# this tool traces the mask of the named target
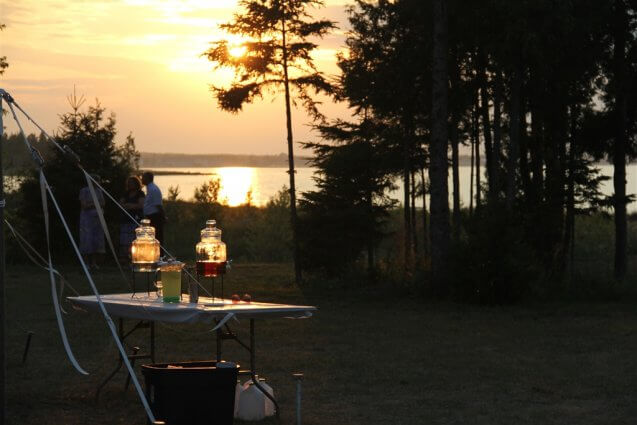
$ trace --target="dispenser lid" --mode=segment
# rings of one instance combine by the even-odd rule
[[[222,231],[216,227],[216,220],[212,219],[206,221],[206,227],[201,230],[201,236],[202,240],[209,239],[220,239]]]
[[[175,259],[170,259],[172,260],[161,261],[157,264],[160,269],[171,270],[176,270],[174,271],[181,270],[185,265],[186,264]]]
[[[145,218],[140,221],[140,225],[135,230],[136,236],[139,238],[151,237],[154,238],[155,234],[155,229],[151,224],[150,220],[146,218]]]

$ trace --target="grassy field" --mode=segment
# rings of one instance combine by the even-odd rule
[[[293,424],[295,384],[290,372],[304,371],[303,424],[609,424],[632,423],[637,419],[637,313],[634,300],[607,304],[551,304],[508,307],[483,307],[429,302],[406,298],[387,288],[336,289],[316,286],[302,290],[291,284],[291,270],[287,265],[237,265],[227,277],[229,291],[251,293],[255,300],[311,304],[319,307],[318,313],[309,320],[270,320],[257,322],[258,370],[274,388],[282,406],[281,424]],[[71,343],[81,364],[91,373],[87,378],[77,374],[67,362],[56,326],[46,275],[31,268],[13,266],[8,269],[8,415],[10,424],[144,424],[144,412],[133,389],[123,392],[124,371],[104,389],[99,405],[93,399],[96,386],[116,364],[116,350],[100,315],[70,310],[65,319]],[[158,361],[207,359],[214,357],[214,338],[206,325],[161,326],[157,328]],[[96,273],[98,284],[103,294],[127,289],[113,269]],[[247,355],[233,343],[226,342],[225,358],[247,364]],[[88,293],[87,286],[78,271],[71,268],[63,272],[81,293]],[[26,365],[21,362],[27,331],[35,332]],[[247,322],[237,325],[240,334],[247,335]],[[130,340],[143,346],[144,338]]]

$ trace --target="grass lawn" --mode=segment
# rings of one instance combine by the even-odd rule
[[[316,315],[308,320],[275,319],[257,322],[257,368],[274,388],[282,408],[280,424],[294,424],[295,384],[290,372],[303,371],[303,424],[608,424],[633,423],[637,418],[637,312],[634,302],[595,304],[553,304],[507,307],[479,307],[402,298],[386,289],[343,289],[315,288],[302,290],[290,284],[292,275],[289,265],[259,265],[236,265],[227,277],[228,292],[249,292],[255,300],[310,304],[320,307]],[[65,318],[71,344],[81,364],[91,373],[87,378],[76,373],[66,359],[55,321],[47,275],[26,266],[9,266],[7,272],[8,342],[8,415],[10,424],[145,424],[144,411],[133,389],[123,392],[125,373],[121,372],[103,391],[99,405],[93,404],[96,386],[116,364],[116,348],[100,315],[71,310]],[[214,336],[205,325],[163,325],[157,327],[157,361],[200,360],[214,357]],[[95,273],[102,293],[126,291],[114,268]],[[247,364],[247,355],[233,342],[225,342],[224,358]],[[88,285],[76,269],[62,271],[79,291],[88,295]],[[21,361],[27,331],[35,331],[27,363]],[[248,321],[244,321],[236,327],[246,337]],[[143,346],[145,340],[141,337],[130,341]]]

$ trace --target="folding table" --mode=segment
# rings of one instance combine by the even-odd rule
[[[198,303],[164,303],[156,293],[121,293],[117,294],[101,295],[101,299],[109,315],[119,318],[119,337],[123,340],[136,330],[145,327],[150,328],[150,353],[140,354],[135,350],[128,358],[133,362],[137,359],[148,358],[155,363],[155,353],[154,322],[177,323],[215,323],[216,335],[216,359],[221,362],[222,342],[225,338],[234,340],[250,352],[250,370],[241,372],[250,375],[253,382],[275,405],[278,416],[279,410],[276,400],[262,388],[256,378],[255,363],[255,319],[274,318],[310,318],[317,307],[257,302],[244,302],[234,303],[230,300],[206,297],[199,297]],[[250,341],[248,345],[240,340],[230,327],[229,320],[233,318],[250,320]],[[74,306],[84,309],[98,311],[97,296],[67,297]],[[129,332],[124,331],[124,319],[134,319],[139,321]],[[98,388],[97,398],[101,389],[117,372],[123,364],[121,357],[118,366]]]

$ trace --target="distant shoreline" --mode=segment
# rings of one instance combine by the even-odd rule
[[[266,155],[228,154],[196,154],[162,153],[142,152],[140,159],[140,169],[152,171],[158,175],[206,175],[210,173],[179,171],[154,171],[155,168],[210,168],[233,167],[274,168],[288,168],[288,154]],[[295,168],[312,168],[310,157],[300,156],[294,156]],[[459,155],[459,166],[471,166],[471,158],[467,155]],[[596,163],[600,165],[613,165],[607,161],[603,160]],[[484,157],[480,164],[486,165]],[[635,162],[626,164],[632,166]]]
[[[189,154],[167,153],[158,153],[142,152],[140,159],[140,168],[145,169],[161,168],[202,167],[246,167],[271,168],[288,167],[288,158],[287,154],[269,155],[223,154]],[[295,168],[311,167],[309,157],[294,156]]]
[[[288,168],[288,154],[264,155],[234,154],[190,154],[141,152],[140,163],[140,169],[150,170],[158,168],[208,167],[212,168],[225,167]],[[295,168],[311,168],[311,157],[299,156],[294,156]],[[466,155],[460,155],[460,166],[470,165],[470,157]],[[198,175],[203,173],[191,172],[177,172],[173,173],[160,171],[163,175],[172,174],[189,174]]]
[[[197,172],[177,171],[167,171],[157,170],[150,168],[140,168],[139,172],[152,172],[154,176],[159,176],[182,175],[190,175],[194,176],[207,175],[212,174],[210,173]]]

